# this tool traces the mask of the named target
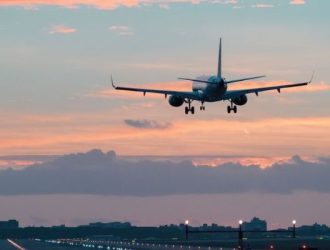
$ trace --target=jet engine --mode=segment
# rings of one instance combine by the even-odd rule
[[[237,105],[241,106],[246,104],[248,100],[246,95],[241,95],[239,96],[238,96],[232,99],[232,102]]]
[[[184,98],[178,96],[172,95],[170,96],[168,101],[171,106],[177,107],[181,106],[184,102]]]

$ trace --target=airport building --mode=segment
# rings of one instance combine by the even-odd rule
[[[19,222],[16,220],[9,220],[7,221],[0,221],[0,229],[18,229],[19,227]]]
[[[258,218],[254,217],[250,222],[243,222],[242,227],[243,230],[246,231],[267,231],[267,222]]]

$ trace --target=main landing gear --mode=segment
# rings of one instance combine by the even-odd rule
[[[195,113],[195,110],[193,106],[191,106],[191,104],[192,100],[189,99],[185,102],[188,103],[188,106],[185,107],[185,114],[188,114],[190,111],[192,115],[193,114]]]
[[[234,106],[232,100],[230,106],[227,106],[227,112],[228,114],[231,113],[232,110],[234,113],[237,113],[237,107],[235,104]]]

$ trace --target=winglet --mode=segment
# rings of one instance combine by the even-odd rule
[[[313,71],[310,81],[307,83],[310,84],[312,82],[315,74],[315,71]]]
[[[111,83],[113,88],[116,89],[117,88],[114,83],[112,75],[111,76]]]

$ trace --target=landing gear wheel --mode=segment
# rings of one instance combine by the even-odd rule
[[[195,110],[194,107],[191,106],[191,104],[192,100],[190,99],[185,100],[185,102],[188,103],[188,106],[185,107],[185,114],[189,114],[187,113],[191,112],[191,114],[194,114]]]
[[[228,107],[227,105],[227,112],[228,114],[231,113],[232,110],[234,113],[237,113],[237,106],[233,104],[232,100],[231,103]]]

